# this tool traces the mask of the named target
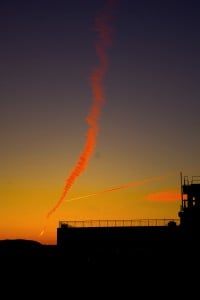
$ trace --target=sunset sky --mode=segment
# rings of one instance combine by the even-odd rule
[[[17,238],[32,239],[46,244],[56,244],[56,231],[59,221],[101,219],[177,218],[180,205],[180,172],[189,177],[200,175],[200,141],[199,137],[200,121],[200,6],[197,1],[170,1],[129,0],[113,1],[113,7],[109,12],[109,27],[112,31],[110,36],[112,43],[105,47],[105,37],[98,43],[102,28],[95,30],[96,17],[100,15],[104,20],[105,14],[101,12],[107,0],[76,0],[72,1],[48,0],[22,1],[11,0],[0,2],[0,97],[1,101],[0,118],[1,143],[0,152],[0,239],[10,239]],[[94,102],[94,83],[91,83],[91,77],[104,68],[102,52],[96,52],[97,43],[107,58],[106,67],[97,86],[104,95],[104,103],[99,110],[100,114],[98,122],[99,130],[84,171],[77,176],[62,201],[47,219],[48,213],[55,207],[63,193],[66,182],[83,153],[89,127],[86,119]],[[39,235],[44,228],[43,235]]]

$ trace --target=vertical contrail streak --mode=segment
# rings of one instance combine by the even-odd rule
[[[109,46],[110,46],[112,41],[111,36],[112,31],[109,22],[112,17],[113,10],[115,1],[108,1],[102,13],[97,16],[95,22],[95,30],[98,34],[98,40],[96,43],[96,52],[98,56],[99,60],[99,65],[94,68],[92,73],[90,77],[90,81],[93,97],[93,102],[86,120],[89,126],[87,133],[86,141],[81,154],[78,160],[67,179],[62,193],[58,201],[52,209],[47,213],[47,218],[60,206],[69,190],[71,188],[75,181],[86,168],[91,157],[94,151],[96,144],[97,137],[99,129],[99,125],[98,123],[103,105],[105,101],[103,86],[103,80],[108,68],[108,64],[109,60],[106,51]]]

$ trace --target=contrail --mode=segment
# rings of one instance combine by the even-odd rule
[[[43,236],[46,229],[46,226],[45,226],[40,233],[39,236]]]
[[[82,196],[72,198],[65,200],[65,202],[69,202],[78,200],[90,197],[95,196],[106,193],[111,192],[118,190],[120,190],[131,187],[142,185],[146,183],[152,182],[159,181],[166,178],[174,176],[177,176],[177,172],[171,172],[164,175],[153,177],[146,178],[142,180],[137,181],[122,185],[112,188],[106,189],[93,193]],[[41,231],[39,235],[41,236],[44,234],[46,227],[45,225],[42,231]]]
[[[112,41],[111,37],[112,29],[108,22],[112,19],[112,17],[115,1],[110,0],[107,3],[103,11],[96,17],[95,22],[95,30],[98,34],[98,39],[95,46],[96,50],[99,60],[99,65],[94,68],[92,73],[90,77],[90,81],[93,97],[93,102],[86,120],[89,126],[86,136],[86,140],[81,154],[78,160],[66,181],[63,191],[58,201],[52,209],[47,213],[47,218],[60,206],[64,199],[66,195],[74,183],[75,181],[86,168],[93,153],[96,145],[97,137],[99,130],[99,126],[98,122],[100,118],[102,107],[105,101],[104,93],[103,84],[102,82],[107,71],[109,62],[108,56],[106,52],[107,48],[111,45]]]
[[[177,175],[177,173],[168,173],[170,174],[166,174],[166,175],[149,178],[144,179],[139,181],[137,181],[123,185],[108,189],[107,189],[90,194],[83,196],[76,197],[65,200],[65,202],[68,202],[77,200],[87,198],[92,196],[96,196],[105,193],[112,192],[118,190],[124,189],[130,187],[137,186],[150,182],[154,181],[158,181],[164,179],[168,177]]]

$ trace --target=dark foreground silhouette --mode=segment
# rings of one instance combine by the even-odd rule
[[[24,292],[26,299],[32,297],[35,292],[35,298],[42,297],[51,298],[53,293],[56,298],[71,294],[75,299],[80,297],[84,298],[99,299],[116,298],[121,294],[123,299],[131,298],[134,299],[136,294],[142,298],[147,297],[155,299],[171,299],[175,294],[182,298],[188,290],[191,298],[196,291],[195,288],[198,288],[198,276],[194,275],[198,272],[200,265],[200,246],[196,240],[184,241],[158,239],[156,240],[139,240],[133,244],[117,242],[105,243],[95,243],[95,241],[72,244],[61,248],[57,245],[43,245],[37,242],[28,240],[6,240],[0,241],[1,287],[6,287],[6,292],[7,298],[9,292],[14,292],[15,297],[21,297]],[[17,285],[17,288],[11,289]]]
[[[199,261],[200,255],[200,249],[199,240],[197,237],[193,238],[181,239],[175,238],[171,240],[157,237],[156,239],[135,239],[130,241],[118,239],[108,241],[107,239],[98,241],[94,239],[82,241],[81,240],[73,241],[67,245],[62,246],[54,245],[44,245],[38,242],[31,240],[15,239],[17,240],[0,240],[0,258],[2,262],[22,262],[26,261],[27,263],[36,262],[36,258],[43,262],[56,263],[62,262],[61,268],[68,266],[83,266],[112,267],[145,265],[164,266],[166,267],[174,263],[177,265],[187,264],[195,264]]]

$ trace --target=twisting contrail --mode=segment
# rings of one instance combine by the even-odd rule
[[[66,180],[64,188],[62,193],[58,201],[52,209],[47,213],[47,218],[60,206],[64,199],[66,195],[74,183],[75,181],[86,168],[95,148],[99,129],[99,125],[98,123],[103,105],[105,101],[103,86],[103,80],[108,68],[108,64],[109,60],[106,52],[107,48],[111,45],[112,41],[111,37],[112,29],[109,23],[112,18],[114,9],[115,1],[110,0],[106,3],[105,7],[101,13],[96,17],[95,22],[95,30],[98,34],[98,39],[96,43],[96,52],[98,56],[99,60],[99,64],[94,68],[92,73],[90,77],[90,82],[93,96],[92,103],[89,113],[86,119],[89,126],[87,133],[86,141],[81,154],[77,162],[71,172],[69,176]]]
[[[103,190],[90,194],[82,196],[72,198],[65,200],[65,202],[69,202],[86,198],[93,196],[96,196],[105,193],[112,192],[118,190],[124,189],[127,188],[144,184],[150,182],[154,181],[158,181],[166,178],[172,176],[174,176],[178,173],[171,173],[164,175],[160,176],[147,178],[142,180],[133,182],[119,186],[112,188]]]

